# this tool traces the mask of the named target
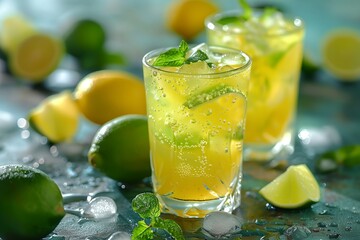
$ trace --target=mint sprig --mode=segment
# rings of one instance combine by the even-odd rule
[[[334,150],[331,150],[324,153],[319,156],[316,162],[316,169],[320,172],[331,172],[337,170],[342,166],[349,167],[354,167],[360,165],[360,145],[346,145]]]
[[[178,48],[172,48],[163,53],[160,54],[155,60],[153,64],[153,66],[181,66],[185,64],[195,63],[195,62],[208,60],[209,58],[206,53],[200,50],[198,50],[186,59],[186,55],[189,49],[188,44],[183,40],[182,39]]]
[[[253,13],[253,11],[251,7],[246,0],[239,0],[239,3],[242,8],[243,8],[244,12],[242,18],[243,16],[243,19],[247,20],[251,18]]]
[[[132,207],[135,212],[143,219],[138,222],[132,233],[132,240],[143,240],[154,239],[157,230],[161,230],[165,231],[169,234],[176,240],[183,240],[185,239],[183,235],[181,227],[174,221],[170,219],[164,219],[160,218],[160,205],[158,200],[156,196],[152,193],[141,193],[135,197],[132,201]]]

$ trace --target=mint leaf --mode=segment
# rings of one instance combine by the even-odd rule
[[[349,146],[344,146],[337,149],[336,150],[328,151],[324,153],[317,159],[316,166],[318,171],[323,172],[329,172],[337,170],[340,166],[351,167],[353,167],[357,165],[360,165],[360,145],[347,145]]]
[[[172,220],[168,219],[164,219],[158,218],[155,222],[153,226],[157,228],[160,228],[165,230],[176,240],[183,240],[185,239],[183,235],[182,230],[178,224]]]
[[[263,12],[260,18],[261,21],[265,21],[270,17],[276,13],[279,12],[276,8],[270,7],[266,7]]]
[[[132,206],[133,210],[137,213],[143,218],[150,218],[159,217],[160,215],[160,209],[159,202],[157,198],[154,194],[150,193],[142,193],[138,195],[132,200]]]
[[[134,229],[132,233],[131,239],[134,240],[144,240],[153,239],[153,230],[144,222],[146,221],[140,220],[137,225]]]
[[[188,45],[183,39],[180,43],[178,48],[172,48],[163,53],[160,54],[155,60],[153,64],[153,66],[181,66],[185,64],[188,64],[200,61],[205,61],[209,59],[207,55],[203,51],[199,50],[198,50],[187,59],[186,58],[186,54],[189,49]],[[211,66],[211,63],[208,63],[209,66]]]
[[[137,225],[133,230],[132,235],[132,240],[143,240],[154,239],[154,230],[160,229],[163,230],[172,236],[176,240],[185,240],[180,226],[173,220],[168,219],[164,220],[160,218],[160,205],[158,200],[156,196],[152,193],[141,193],[136,196],[132,201],[132,207],[135,212],[138,213],[143,220],[140,220]],[[151,222],[148,225],[147,222]]]
[[[181,53],[184,58],[188,50],[188,44],[183,40],[182,40],[179,45],[179,49],[178,49],[180,53]]]
[[[244,19],[247,20],[251,18],[252,16],[252,11],[253,13],[252,9],[249,4],[248,4],[246,0],[239,0],[239,3],[241,7],[242,7],[244,11],[243,16]]]
[[[155,60],[153,64],[155,66],[180,66],[184,64],[185,60],[186,53],[188,50],[188,44],[183,40],[182,40],[178,48],[172,48],[165,52],[160,54]]]
[[[195,63],[196,62],[201,61],[205,61],[209,59],[209,56],[208,58],[207,54],[200,50],[198,50],[193,54],[189,57],[189,58],[185,60],[185,64]]]

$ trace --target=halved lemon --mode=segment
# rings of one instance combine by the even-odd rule
[[[332,74],[342,80],[349,81],[360,80],[360,33],[354,30],[346,29],[338,29],[328,34],[324,39],[322,52],[324,68]]]
[[[9,66],[11,73],[15,75],[15,76],[34,83],[40,82],[46,78],[58,65],[62,58],[64,50],[63,43],[60,39],[47,33],[42,33],[31,24],[31,22],[19,15],[14,15],[6,18],[5,19],[2,24],[2,29],[0,39],[0,43],[1,47],[8,56]]]
[[[61,41],[49,35],[41,33],[37,33],[22,41],[17,47],[10,55],[10,69],[13,74],[26,80],[30,80],[32,82],[39,82],[43,80],[54,70],[55,70],[59,63],[62,58],[64,50],[63,45]]]
[[[69,140],[74,136],[77,130],[79,119],[79,112],[75,103],[73,99],[72,93],[68,91],[66,91],[50,96],[42,101],[37,107],[30,112],[28,117],[30,126],[32,126],[34,130],[47,137],[51,141],[55,143],[64,141]]]
[[[262,188],[259,192],[268,202],[277,207],[282,208],[290,209],[302,207],[308,204],[314,203],[320,201],[320,189],[317,181],[308,167],[304,163],[299,165],[294,165],[289,167],[284,173],[280,175],[271,182]]]

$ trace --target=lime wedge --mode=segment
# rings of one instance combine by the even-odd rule
[[[320,201],[320,189],[318,184],[315,178],[309,169],[305,164],[290,166],[286,171],[271,182],[262,188],[259,192],[268,202],[277,207],[282,208],[290,209],[302,207],[308,204],[314,203]]]
[[[34,109],[30,112],[28,117],[30,126],[36,131],[41,134],[47,137],[51,141],[55,143],[64,141],[69,140],[74,136],[77,130],[78,123],[79,117],[79,112],[74,101],[73,100],[71,92],[65,91],[58,94],[49,97],[45,99]]]
[[[230,86],[224,85],[219,85],[205,90],[190,97],[184,104],[184,106],[190,109],[219,97],[220,96],[231,93],[238,93],[242,94],[240,91]]]

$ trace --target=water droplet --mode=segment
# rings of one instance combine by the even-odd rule
[[[191,123],[196,123],[196,120],[195,119],[191,119],[190,122]]]
[[[338,224],[334,222],[333,222],[328,225],[331,227],[338,227]]]
[[[165,99],[166,95],[165,92],[164,94],[163,92],[162,97],[164,97]]]
[[[272,205],[270,203],[266,203],[266,206],[265,206],[267,210],[276,210],[276,208]]]
[[[332,233],[330,234],[329,235],[329,239],[337,239],[341,236],[340,235],[339,233]]]
[[[229,151],[229,149],[227,148],[225,148],[225,153],[228,153]]]
[[[155,78],[157,75],[157,71],[153,71],[152,74]]]
[[[264,225],[268,222],[266,220],[262,219],[256,219],[255,222],[255,224],[260,225]]]
[[[352,227],[350,226],[346,226],[345,229],[345,231],[351,231],[352,229]]]
[[[318,222],[317,225],[319,227],[323,227],[321,228],[326,227],[326,223],[320,222]]]
[[[24,118],[19,118],[17,121],[17,126],[22,129],[27,129],[28,127],[28,121]]]
[[[30,136],[30,131],[28,130],[25,130],[21,131],[21,138],[24,139],[28,139]]]

